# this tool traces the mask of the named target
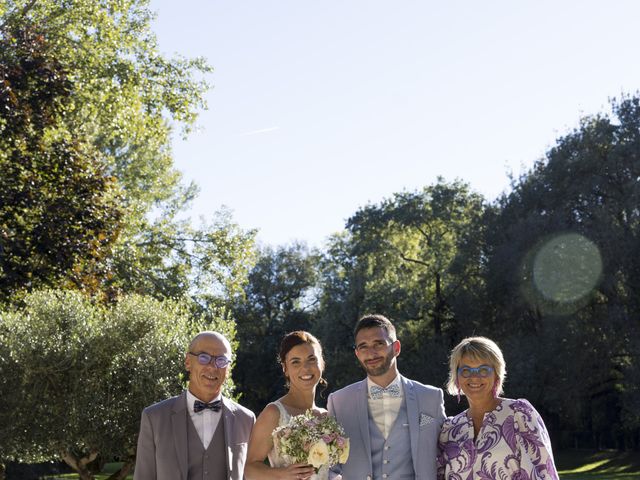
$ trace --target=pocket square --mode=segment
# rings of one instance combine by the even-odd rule
[[[433,422],[434,418],[424,413],[422,413],[420,414],[419,425],[421,427],[427,425]]]

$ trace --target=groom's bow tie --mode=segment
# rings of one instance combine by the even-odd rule
[[[397,384],[392,384],[385,388],[374,385],[370,386],[370,395],[372,399],[381,399],[385,393],[388,397],[400,397],[401,393],[400,390],[400,386]]]
[[[205,409],[209,409],[216,412],[220,411],[222,406],[222,401],[220,400],[214,401],[209,403],[205,403],[199,400],[195,400],[194,405],[194,412],[198,413],[199,412]]]

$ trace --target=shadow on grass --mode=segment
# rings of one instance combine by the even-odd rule
[[[635,479],[640,480],[640,455],[636,452],[598,451],[600,452],[572,450],[571,451],[559,452],[556,456],[556,464],[561,480],[628,480]]]
[[[570,450],[557,453],[555,459],[561,480],[640,480],[640,455],[636,452],[602,451],[598,452],[582,450]],[[100,475],[96,475],[96,480],[105,480],[114,472],[120,468],[121,464],[117,463],[106,464],[104,471]],[[44,477],[48,480],[74,480],[79,477],[75,474],[65,474],[52,477]],[[132,480],[132,474],[126,478]]]
[[[107,480],[110,476],[121,468],[122,464],[120,463],[107,463],[103,470],[100,474],[95,475],[95,480]],[[53,476],[42,477],[44,478],[41,480],[77,480],[79,475],[71,473],[69,474],[60,474]],[[132,474],[126,477],[127,480],[132,480],[133,478]]]

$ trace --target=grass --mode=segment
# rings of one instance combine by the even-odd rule
[[[556,464],[561,480],[640,480],[640,454],[633,452],[602,451],[598,452],[591,451],[569,450],[556,454]]]
[[[602,451],[598,452],[578,450],[569,450],[555,454],[556,464],[561,480],[640,480],[640,454],[633,452]],[[101,474],[96,476],[96,480],[106,480],[109,476],[120,468],[120,463],[111,463],[106,465],[104,470]],[[79,477],[75,474],[66,474],[47,478],[51,480],[75,480]],[[130,474],[126,479],[130,480],[134,477]]]
[[[95,476],[95,480],[106,480],[112,474],[119,470],[122,464],[120,463],[107,463],[101,473]],[[44,477],[44,479],[49,480],[78,480],[78,475],[74,473],[70,473],[68,474],[61,474],[54,476]],[[132,480],[133,478],[132,474],[126,477],[127,480]]]

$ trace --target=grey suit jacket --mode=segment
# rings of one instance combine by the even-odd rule
[[[438,438],[445,416],[442,390],[413,381],[401,376],[409,421],[409,429],[411,444],[411,453],[416,480],[436,480],[436,462]],[[328,410],[344,428],[346,436],[350,438],[350,454],[346,463],[332,468],[332,477],[340,473],[345,480],[371,479],[373,470],[369,426],[367,379],[353,384],[331,394],[328,399]]]
[[[187,480],[188,468],[187,435],[187,424],[189,413],[187,408],[186,391],[179,395],[155,404],[143,409],[137,447],[134,480]],[[242,480],[247,452],[247,447],[251,431],[255,421],[255,415],[247,409],[229,399],[223,397],[222,420],[224,422],[228,478],[234,480]]]

